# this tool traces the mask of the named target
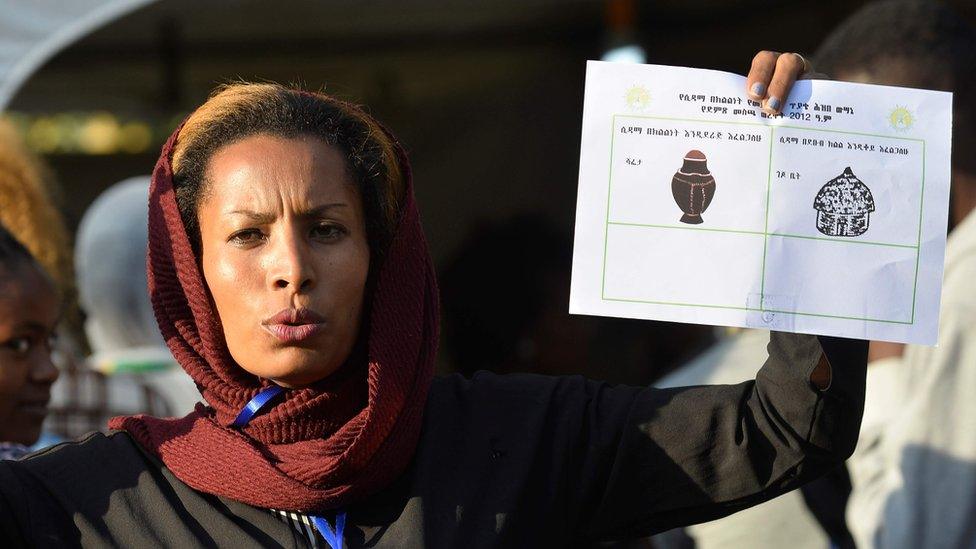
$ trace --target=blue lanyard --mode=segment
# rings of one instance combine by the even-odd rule
[[[343,535],[346,519],[346,514],[343,510],[336,514],[336,519],[335,530],[332,529],[327,519],[317,516],[310,516],[317,530],[321,533],[323,537],[332,549],[342,549],[343,543]]]
[[[265,405],[283,392],[281,386],[273,385],[258,393],[256,396],[251,399],[239,413],[232,425],[239,428],[245,426]]]
[[[273,385],[260,392],[251,399],[239,413],[232,426],[239,428],[244,426],[265,406],[284,391],[280,386]],[[346,515],[345,511],[341,511],[336,514],[336,523],[334,531],[326,518],[309,515],[315,527],[332,549],[342,549]]]

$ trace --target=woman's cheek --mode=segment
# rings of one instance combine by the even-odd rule
[[[247,345],[253,335],[248,332],[247,327],[255,322],[250,313],[255,308],[251,302],[259,301],[260,289],[254,286],[254,281],[257,275],[258,265],[248,265],[248,257],[232,253],[221,256],[214,262],[212,271],[208,277],[208,283],[224,328],[228,344],[232,346],[231,355],[239,354],[241,344]]]
[[[225,255],[220,260],[217,265],[217,275],[220,283],[226,287],[231,286],[238,280],[240,274],[244,271],[239,264],[241,262],[240,258],[235,258],[231,256]]]
[[[247,293],[240,290],[247,289],[252,293],[261,291],[260,281],[264,279],[262,275],[264,266],[259,258],[251,254],[236,251],[226,254],[220,258],[216,265],[215,273],[222,290],[230,300],[239,300]]]

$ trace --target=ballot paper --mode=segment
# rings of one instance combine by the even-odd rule
[[[778,116],[768,116],[747,96],[745,77],[720,71],[591,61],[587,64],[570,313],[771,329],[783,331],[924,344],[936,344],[948,212],[952,95],[944,92],[818,80],[797,81]]]

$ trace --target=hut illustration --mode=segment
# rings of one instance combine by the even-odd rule
[[[847,167],[842,174],[829,181],[821,188],[814,201],[814,207],[817,211],[816,227],[822,233],[829,236],[856,237],[865,233],[869,227],[870,213],[875,211],[875,203],[870,189]]]

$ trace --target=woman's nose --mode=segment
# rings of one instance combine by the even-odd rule
[[[272,267],[269,273],[272,289],[288,289],[298,292],[305,292],[311,290],[315,284],[315,277],[311,254],[307,244],[299,238],[289,236],[278,239],[274,247],[273,254]]]
[[[31,363],[30,374],[30,378],[33,383],[40,384],[52,384],[58,379],[60,372],[53,362],[52,357],[52,350],[49,346],[44,348],[35,353],[36,357]]]

